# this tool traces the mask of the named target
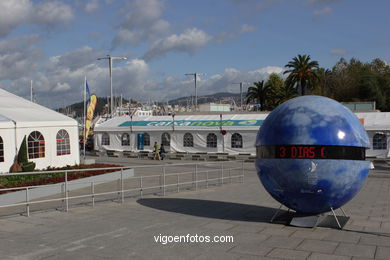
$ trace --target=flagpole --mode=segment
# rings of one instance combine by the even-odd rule
[[[83,151],[83,157],[85,161],[86,151],[86,77],[85,75],[84,88],[84,102],[83,119]]]

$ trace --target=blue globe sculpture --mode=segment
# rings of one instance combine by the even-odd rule
[[[302,96],[290,100],[280,105],[269,114],[259,130],[256,141],[257,152],[256,167],[260,181],[272,197],[287,207],[300,213],[313,214],[328,212],[332,209],[337,209],[353,198],[361,188],[369,172],[370,162],[365,160],[365,149],[369,147],[369,140],[365,130],[359,119],[348,109],[340,103],[328,98],[317,96]]]

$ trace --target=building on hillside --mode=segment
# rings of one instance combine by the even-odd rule
[[[228,112],[232,109],[231,108],[230,104],[225,104],[209,103],[199,104],[199,111],[204,112]]]
[[[28,155],[29,161],[36,162],[36,169],[43,169],[49,167],[59,167],[69,165],[80,164],[79,152],[78,131],[78,125],[77,121],[57,112],[0,89],[0,172],[8,172],[14,161],[24,137],[26,137],[28,149]]]

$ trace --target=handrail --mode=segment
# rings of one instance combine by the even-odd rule
[[[72,170],[58,170],[46,172],[33,172],[28,174],[41,174],[64,173],[64,181],[58,183],[32,186],[28,186],[8,188],[2,188],[0,191],[8,191],[25,190],[26,194],[26,198],[24,202],[15,203],[4,205],[0,205],[0,208],[20,206],[26,206],[26,215],[30,217],[30,205],[49,202],[61,201],[65,202],[64,211],[68,212],[69,206],[69,201],[73,199],[92,197],[92,206],[94,206],[96,197],[105,195],[118,194],[118,198],[123,204],[126,192],[139,192],[139,198],[143,196],[145,190],[159,189],[162,196],[165,196],[168,187],[176,187],[176,191],[179,192],[181,187],[185,185],[192,185],[193,190],[198,190],[199,185],[204,183],[206,190],[212,181],[216,185],[221,185],[225,184],[224,180],[228,179],[231,184],[233,179],[237,179],[242,183],[244,180],[244,161],[241,161],[241,167],[237,167],[237,161],[226,161],[224,162],[208,162],[207,165],[219,165],[220,167],[209,169],[199,169],[199,165],[204,167],[206,163],[193,163],[171,164],[155,165],[133,166],[82,169]],[[83,181],[79,179],[68,181],[68,177],[69,173],[98,170],[117,170],[118,178],[110,180],[90,181]],[[54,187],[52,186],[65,186],[65,191],[58,193],[62,194],[60,198],[48,199],[42,199],[31,201],[30,196],[30,192],[36,188]],[[146,168],[154,168],[156,167],[162,167],[162,172],[158,174],[134,176],[126,177],[126,180],[135,181],[139,184],[137,188],[125,188],[124,173],[125,168],[134,170]],[[69,196],[69,187],[75,184],[90,184],[91,189],[90,193],[83,195]],[[117,188],[110,191],[100,192],[95,192],[95,186],[114,182],[118,181]],[[192,166],[196,166],[190,171],[168,173],[167,169],[175,167]],[[147,185],[146,180],[155,178],[159,181],[159,185]],[[27,173],[13,173],[0,175],[2,177],[25,175]],[[190,179],[180,181],[180,176],[189,175]],[[176,176],[176,181],[167,181],[167,177]],[[226,164],[231,164],[234,163],[231,167],[223,166]],[[211,174],[217,175],[212,178]],[[236,175],[231,173],[236,171]]]

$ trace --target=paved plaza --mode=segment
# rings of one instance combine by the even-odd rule
[[[93,208],[89,205],[70,208],[68,213],[52,210],[32,213],[30,217],[22,216],[6,216],[0,218],[0,259],[7,259],[390,259],[390,171],[385,164],[372,171],[363,188],[355,198],[344,207],[350,219],[342,231],[331,227],[301,228],[289,226],[282,223],[270,223],[271,216],[280,205],[268,195],[257,178],[253,163],[245,163],[245,183],[234,183],[221,186],[212,186],[206,189],[167,193],[166,196],[152,195],[141,198],[126,198],[124,204],[110,201],[98,203]],[[234,241],[201,243],[197,239],[215,236],[220,239],[233,238]],[[146,160],[135,160],[130,163],[137,165],[154,162]],[[172,242],[175,236],[183,241]]]

